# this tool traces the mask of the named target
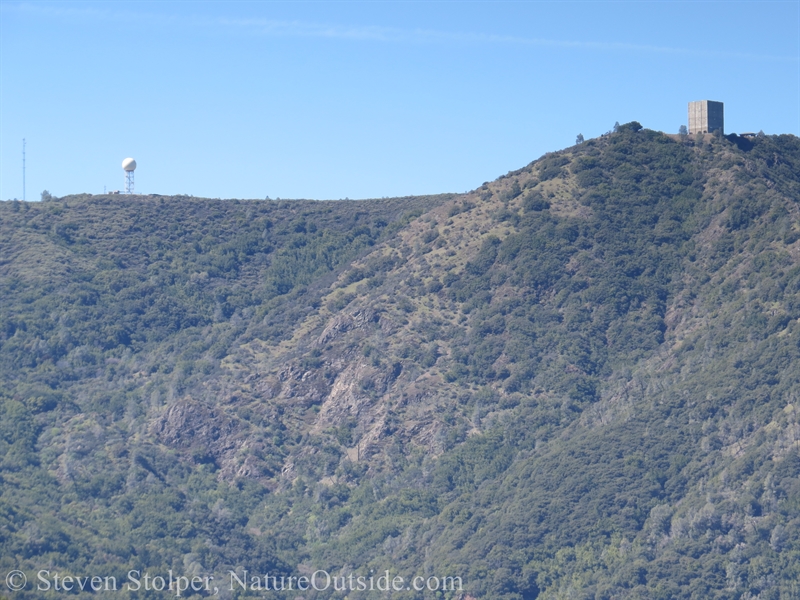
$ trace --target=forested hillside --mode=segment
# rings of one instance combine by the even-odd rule
[[[668,136],[631,123],[608,135],[546,156],[468,194],[354,202],[204,200],[173,197],[70,197],[39,203],[0,204],[0,331],[2,495],[0,499],[0,568],[22,568],[33,582],[37,570],[116,576],[122,582],[128,569],[212,575],[227,582],[228,569],[300,575],[315,571],[462,577],[462,591],[350,591],[346,597],[540,599],[573,598],[800,598],[800,140],[793,136]],[[232,591],[225,585],[220,597],[343,598],[345,593]],[[13,597],[44,597],[29,586]]]

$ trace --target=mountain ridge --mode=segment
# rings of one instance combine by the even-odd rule
[[[353,205],[279,205],[287,214],[252,218],[256,205],[203,202],[210,215],[201,224],[170,220],[146,249],[148,277],[120,284],[131,249],[104,265],[122,308],[142,316],[97,335],[75,328],[57,307],[27,325],[22,292],[6,287],[20,313],[2,315],[5,333],[0,350],[27,370],[26,380],[5,371],[5,412],[29,423],[26,460],[4,461],[6,470],[54,473],[41,491],[4,493],[4,504],[18,508],[62,489],[75,497],[56,511],[64,525],[73,506],[100,501],[112,512],[96,523],[134,540],[108,556],[108,565],[135,564],[152,532],[149,498],[171,498],[170,524],[201,505],[210,524],[235,517],[238,542],[168,527],[151,564],[197,563],[205,572],[255,563],[288,571],[309,564],[330,570],[363,569],[460,574],[474,598],[648,597],[791,597],[796,580],[798,459],[797,380],[800,260],[800,151],[795,136],[671,138],[632,123],[609,135],[546,156],[468,194],[416,200],[420,214],[403,217],[403,201],[364,209],[365,232],[349,219]],[[86,201],[66,199],[40,209],[57,213],[40,227],[62,249],[97,245],[72,224]],[[12,524],[4,553],[34,563],[37,551],[20,544],[26,533]],[[92,454],[105,455],[119,482],[107,489],[91,478],[98,466]],[[68,293],[77,306],[112,306],[90,286]],[[45,316],[58,324],[48,342],[21,341]],[[31,256],[32,245],[0,266],[7,273]],[[257,561],[225,549],[260,547]],[[22,245],[17,223],[3,247]],[[125,515],[126,504],[141,514],[135,527]],[[39,363],[25,365],[23,348],[33,349]],[[160,305],[162,279],[174,303]],[[201,233],[216,223],[230,223],[213,236]],[[51,302],[55,292],[47,289],[33,304]],[[86,542],[84,553],[101,542],[101,535]]]

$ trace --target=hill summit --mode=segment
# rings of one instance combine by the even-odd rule
[[[114,198],[73,196],[36,204],[9,202],[0,205],[2,472],[0,566],[35,574],[40,569],[126,578],[128,570],[213,574],[227,585],[228,570],[289,575],[368,573],[460,579],[457,589],[400,589],[395,598],[796,598],[800,576],[800,205],[800,144],[796,136],[668,136],[631,123],[608,135],[547,155],[468,194],[344,202],[207,200],[181,197]],[[383,597],[375,590],[353,589],[347,598]],[[227,597],[260,597],[233,585]],[[311,588],[302,598],[331,598]],[[297,591],[278,591],[272,597],[297,598]]]

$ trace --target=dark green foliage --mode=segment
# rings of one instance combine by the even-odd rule
[[[502,193],[501,198],[505,203],[512,200],[520,195],[522,191],[518,181],[514,180],[509,188]]]
[[[633,121],[616,127],[616,131],[619,132],[629,131],[634,133],[643,129],[642,125],[638,121]]]
[[[33,368],[78,355],[94,364],[96,351],[137,351],[180,331],[212,324],[249,310],[264,313],[285,301],[281,298],[334,270],[374,244],[384,232],[388,221],[400,217],[409,207],[401,204],[273,202],[257,202],[144,199],[126,204],[110,197],[79,201],[68,198],[45,205],[35,205],[19,224],[17,243],[39,244],[45,262],[2,279],[3,296],[21,298],[19,303],[5,303],[0,312],[4,333],[1,349],[9,378],[17,379],[20,368]],[[275,335],[282,335],[291,329],[291,320],[277,329],[267,318]],[[17,223],[9,218],[4,234],[8,236]],[[59,267],[58,254],[70,265],[68,272]],[[102,236],[93,228],[100,218],[103,223]],[[373,265],[365,278],[387,265]],[[55,279],[46,269],[54,269]]]
[[[546,181],[558,177],[562,172],[562,167],[570,162],[564,155],[552,154],[554,155],[549,155],[539,161],[539,176],[542,181]]]
[[[535,212],[549,209],[551,205],[548,201],[545,200],[539,192],[532,192],[525,197],[523,201],[523,209],[527,212]]]

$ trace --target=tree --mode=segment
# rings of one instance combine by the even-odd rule
[[[688,134],[688,130],[686,126],[687,125],[681,125],[678,132],[682,139],[686,139],[685,138]]]
[[[626,131],[637,132],[644,128],[639,122],[635,121],[631,121],[631,122],[621,125],[620,126],[618,122],[615,126],[615,132]]]
[[[616,122],[615,123],[613,129],[614,132],[618,132],[620,128],[620,125],[618,121]]]
[[[53,199],[52,195],[46,190],[44,190],[41,194],[41,201],[49,201]]]
[[[576,138],[576,144],[582,144],[584,141],[584,136],[580,133],[579,133]]]

